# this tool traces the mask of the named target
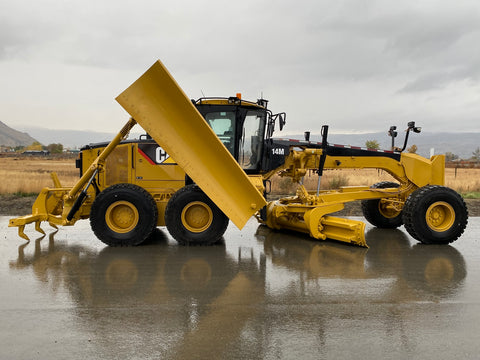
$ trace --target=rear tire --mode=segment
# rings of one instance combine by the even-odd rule
[[[373,225],[379,228],[393,229],[398,227],[403,224],[402,211],[395,211],[386,207],[384,202],[382,202],[382,199],[374,199],[370,200],[364,200],[361,202],[363,214],[367,221]],[[394,188],[398,188],[400,185],[397,183],[384,181],[373,185],[372,184],[371,188],[377,189]]]
[[[165,210],[165,222],[169,232],[180,245],[209,245],[218,242],[222,237],[228,225],[229,220],[226,216],[197,185],[193,184],[184,187],[177,191],[170,199]]]
[[[403,211],[403,218],[406,230],[414,238],[425,244],[447,244],[452,242],[459,238],[465,230],[468,220],[468,211],[465,203],[460,195],[453,190],[442,186],[430,185],[418,189],[409,196],[405,204]]]
[[[101,241],[110,246],[135,246],[140,244],[146,240],[156,227],[158,216],[158,210],[155,202],[152,196],[144,189],[135,184],[117,184],[107,188],[96,197],[92,205],[90,215],[90,222],[92,230]]]

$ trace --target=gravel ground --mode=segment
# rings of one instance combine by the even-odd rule
[[[0,195],[0,215],[15,216],[19,216],[24,215],[31,214],[32,210],[32,206],[37,196],[25,196],[25,197],[13,195]]]
[[[20,216],[30,214],[32,206],[36,198],[35,196],[20,197],[13,195],[0,195],[0,215],[15,216]],[[362,214],[359,201],[345,204],[345,209],[336,215],[345,216],[361,216]],[[480,199],[465,199],[469,212],[469,216],[480,216]]]

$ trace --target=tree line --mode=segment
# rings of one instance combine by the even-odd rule
[[[54,143],[47,145],[46,146],[37,141],[36,141],[31,144],[32,145],[24,146],[6,147],[2,147],[3,151],[10,152],[16,152],[20,153],[26,151],[47,151],[51,154],[62,154],[64,149],[63,144],[59,143]]]

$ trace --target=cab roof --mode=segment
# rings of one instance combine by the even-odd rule
[[[234,105],[249,106],[258,108],[263,109],[267,109],[268,100],[262,99],[257,100],[257,102],[249,101],[244,100],[236,96],[234,97],[225,98],[217,97],[206,97],[200,98],[196,100],[192,99],[192,103],[195,105]]]

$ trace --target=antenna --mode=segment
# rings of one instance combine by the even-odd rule
[[[206,97],[203,92],[203,90],[200,90],[202,95],[202,97],[206,98],[204,97]]]

